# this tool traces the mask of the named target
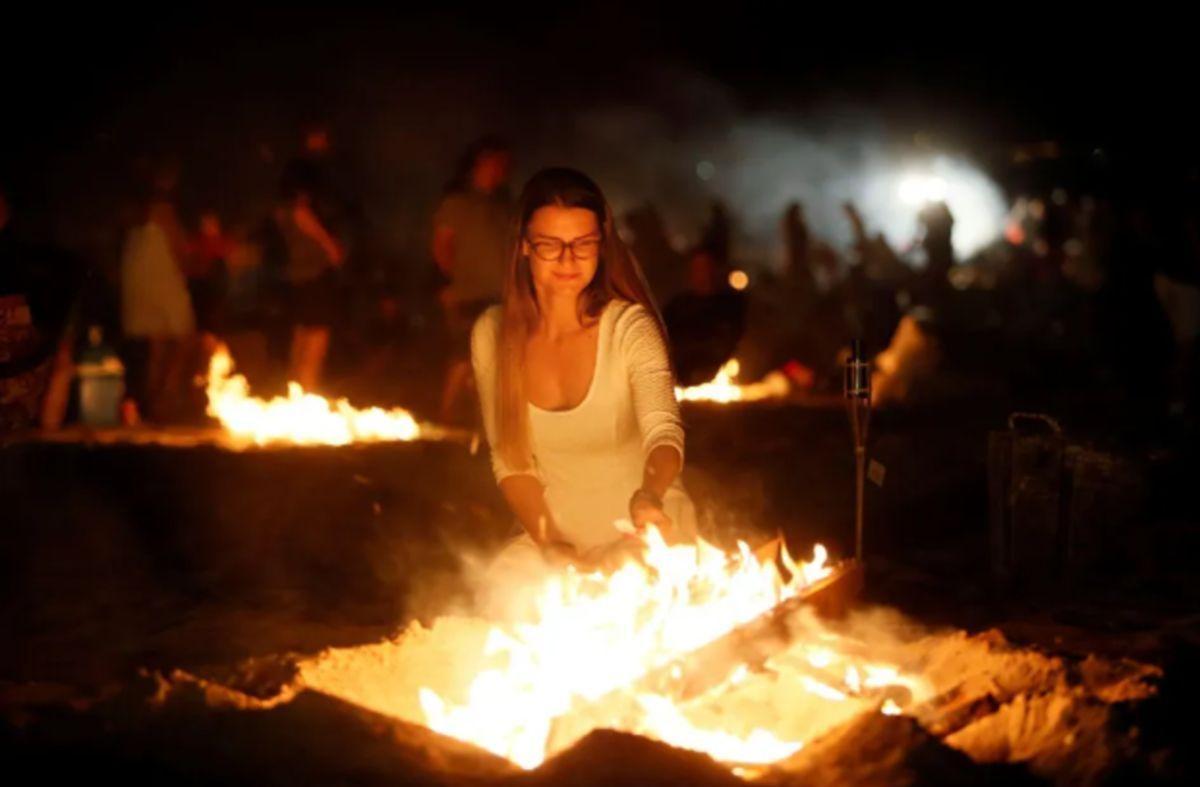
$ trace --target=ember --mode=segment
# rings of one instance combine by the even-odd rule
[[[341,445],[364,441],[414,441],[422,436],[422,429],[408,411],[401,409],[385,410],[381,408],[356,409],[342,398],[334,402],[306,391],[296,382],[288,382],[288,396],[266,400],[252,396],[246,377],[233,373],[234,363],[226,348],[222,347],[211,358],[207,379],[208,414],[218,419],[231,435],[260,445],[277,442],[313,445]]]
[[[791,387],[786,375],[779,371],[772,371],[760,381],[746,384],[735,382],[741,370],[739,362],[736,358],[728,361],[723,365],[711,381],[694,386],[684,387],[676,387],[676,398],[680,401],[702,401],[724,403],[761,400],[787,397]]]

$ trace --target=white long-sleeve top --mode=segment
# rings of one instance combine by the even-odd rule
[[[641,305],[616,299],[605,307],[600,317],[596,362],[590,387],[582,402],[572,409],[551,411],[528,404],[535,475],[545,487],[545,500],[561,533],[580,549],[602,546],[621,537],[613,521],[628,518],[628,501],[641,484],[647,455],[659,445],[672,445],[683,455],[684,435],[665,343],[654,316]],[[497,436],[497,357],[502,307],[494,306],[479,317],[472,332],[472,358],[496,482],[518,472],[508,466],[495,448]],[[667,513],[685,533],[694,530],[693,510],[678,479],[663,500]]]

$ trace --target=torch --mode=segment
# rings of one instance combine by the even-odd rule
[[[845,363],[844,389],[850,421],[855,455],[855,555],[860,564],[863,558],[863,534],[866,457],[866,445],[871,409],[871,391],[870,366],[862,351],[861,341],[857,339],[852,342],[851,352]]]

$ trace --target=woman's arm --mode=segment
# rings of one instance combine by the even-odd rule
[[[678,449],[673,445],[663,443],[654,447],[646,459],[643,477],[642,489],[652,492],[661,499],[682,469],[682,457]]]
[[[635,415],[642,435],[645,458],[642,487],[636,491],[630,501],[630,513],[635,526],[642,527],[652,523],[668,534],[673,525],[662,509],[662,497],[681,472],[683,461],[684,435],[666,343],[656,318],[643,306],[631,306],[621,317],[620,343],[628,371]]]
[[[503,478],[499,483],[500,489],[509,507],[535,543],[544,548],[565,549],[573,552],[573,547],[569,544],[558,529],[545,502],[543,485],[534,475],[523,473],[516,473]]]

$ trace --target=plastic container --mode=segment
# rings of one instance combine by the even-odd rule
[[[125,391],[125,369],[120,359],[112,348],[103,343],[102,329],[98,326],[90,326],[88,333],[88,347],[81,354],[75,368],[79,379],[79,410],[81,423],[93,427],[104,427],[117,426],[120,422],[120,407]]]

